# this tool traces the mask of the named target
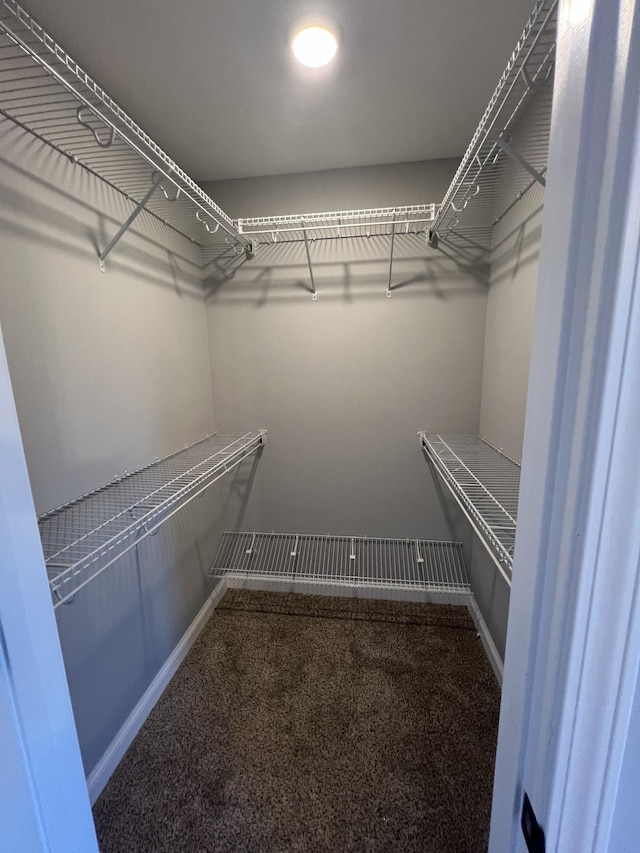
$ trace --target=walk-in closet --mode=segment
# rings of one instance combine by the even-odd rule
[[[523,691],[534,689],[535,649],[545,636],[543,615],[565,598],[545,593],[538,544],[554,538],[534,531],[536,495],[570,496],[541,473],[562,469],[562,456],[540,450],[545,427],[562,437],[561,409],[543,406],[540,365],[557,340],[549,297],[537,299],[552,127],[563,123],[579,13],[596,28],[597,14],[557,0],[432,3],[179,3],[0,0],[0,344],[6,483],[7,588],[15,584],[16,603],[1,613],[9,694],[6,730],[20,733],[7,773],[42,793],[30,797],[16,780],[6,806],[24,817],[2,830],[7,853],[15,851],[438,851],[504,851],[508,831],[517,850],[544,850],[553,823],[540,780],[507,782],[529,753],[515,748],[514,726],[545,724]],[[516,543],[524,446],[528,525]],[[556,82],[563,13],[566,50],[561,83]],[[573,363],[558,337],[556,365]],[[511,594],[518,570],[524,572],[514,606]]]

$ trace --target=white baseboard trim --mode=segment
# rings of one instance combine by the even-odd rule
[[[362,582],[357,584],[333,583],[329,580],[320,580],[270,577],[258,574],[252,575],[245,572],[239,573],[227,572],[224,576],[230,589],[249,589],[267,591],[365,599],[376,599],[457,605],[466,607],[469,593],[465,592],[444,592],[436,588],[423,590],[397,585],[378,585]]]
[[[228,589],[226,579],[221,579],[173,651],[143,695],[87,778],[87,784],[90,800],[93,806],[106,784],[171,679],[184,659],[214,610]]]
[[[475,625],[488,658],[493,670],[501,687],[502,685],[504,664],[492,638],[487,625],[481,613],[474,596],[470,594],[468,604],[468,608]]]

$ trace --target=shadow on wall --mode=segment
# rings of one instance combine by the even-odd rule
[[[515,281],[521,268],[538,260],[542,229],[541,223],[542,203],[524,217],[512,228],[503,230],[492,249],[491,264],[491,286],[510,279]]]
[[[240,269],[247,261],[245,251],[237,254],[232,247],[220,249],[215,247],[202,247],[202,277],[207,295],[211,295],[226,283],[232,280]]]
[[[0,139],[5,157],[0,158],[0,167],[7,176],[0,181],[0,206],[5,213],[0,219],[0,228],[8,235],[27,239],[35,246],[56,250],[85,261],[92,261],[98,270],[98,252],[106,245],[133,210],[135,204],[104,182],[75,165],[48,146],[7,122],[2,122]],[[119,271],[174,290],[181,296],[192,288],[201,293],[202,281],[201,261],[198,248],[189,246],[183,236],[145,210],[106,260],[107,273]]]
[[[108,259],[106,275],[98,270],[97,246],[105,246],[133,209],[132,202],[78,165],[9,122],[0,120],[0,251],[3,275],[0,284],[0,313],[36,507],[40,513],[202,437],[214,423],[200,249],[153,216],[142,213]]]
[[[264,444],[253,454],[236,467],[231,474],[220,481],[218,485],[219,497],[218,512],[214,521],[216,529],[222,532],[229,530],[234,531],[242,530],[247,509],[253,488],[259,464],[264,451]],[[216,546],[216,551],[219,541]]]
[[[458,504],[453,497],[448,489],[443,483],[442,478],[436,469],[432,461],[422,448],[423,458],[428,469],[449,534],[451,541],[463,541],[465,548],[465,559],[468,566],[470,559],[470,549],[471,539],[468,533],[468,523]]]
[[[417,298],[433,297],[444,299],[462,292],[467,293],[475,286],[488,287],[488,267],[483,264],[470,265],[463,256],[446,255],[426,245],[424,235],[396,234],[392,267],[390,263],[390,239],[384,236],[357,237],[318,241],[311,247],[312,265],[318,298],[349,301],[355,298],[375,298],[400,291]],[[229,302],[252,302],[259,307],[272,300],[300,301],[301,296],[313,293],[304,243],[265,243],[257,247],[255,257],[250,261],[241,260],[226,268],[212,260],[205,268],[205,286],[207,299],[217,298]]]

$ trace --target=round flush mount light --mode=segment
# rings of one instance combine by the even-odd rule
[[[325,66],[335,57],[338,45],[336,36],[328,29],[322,26],[307,26],[296,33],[293,38],[291,46],[295,57],[303,65],[314,68]]]

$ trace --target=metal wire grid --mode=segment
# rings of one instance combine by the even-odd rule
[[[137,204],[151,188],[153,178],[159,176],[162,181],[158,192],[146,203],[145,208],[199,245],[228,244],[239,249],[249,243],[238,231],[232,221],[204,192],[113,100],[15,0],[0,0],[0,112],[103,180]]]
[[[520,465],[481,437],[470,435],[445,435],[422,432],[420,436],[422,445],[428,456],[482,539],[506,579],[510,581],[515,540],[520,480]]]
[[[353,587],[408,589],[453,594],[470,592],[460,543],[422,540],[243,532],[225,532],[210,575],[217,578],[226,577],[256,578]]]
[[[192,499],[264,444],[266,433],[262,431],[240,435],[213,435],[132,473],[128,473],[108,484],[44,514],[38,521],[45,560],[55,607],[66,601]]]
[[[436,217],[436,204],[423,204],[419,205],[356,210],[286,215],[235,220],[240,232],[252,238],[254,244],[264,243],[297,242],[354,237],[390,236],[393,230],[397,233],[417,234],[426,233]]]
[[[551,113],[552,77],[555,59],[557,0],[538,0],[439,209],[432,230],[440,240],[469,255],[488,252],[491,245],[491,229],[537,180],[519,164],[506,181],[504,171],[505,163],[512,161],[495,139],[499,137],[509,142],[517,153],[543,176],[546,171]],[[543,89],[545,93],[535,111],[535,122],[528,122],[527,134],[516,140],[518,123],[530,101],[537,98]],[[511,197],[504,198],[504,186],[508,184]]]

